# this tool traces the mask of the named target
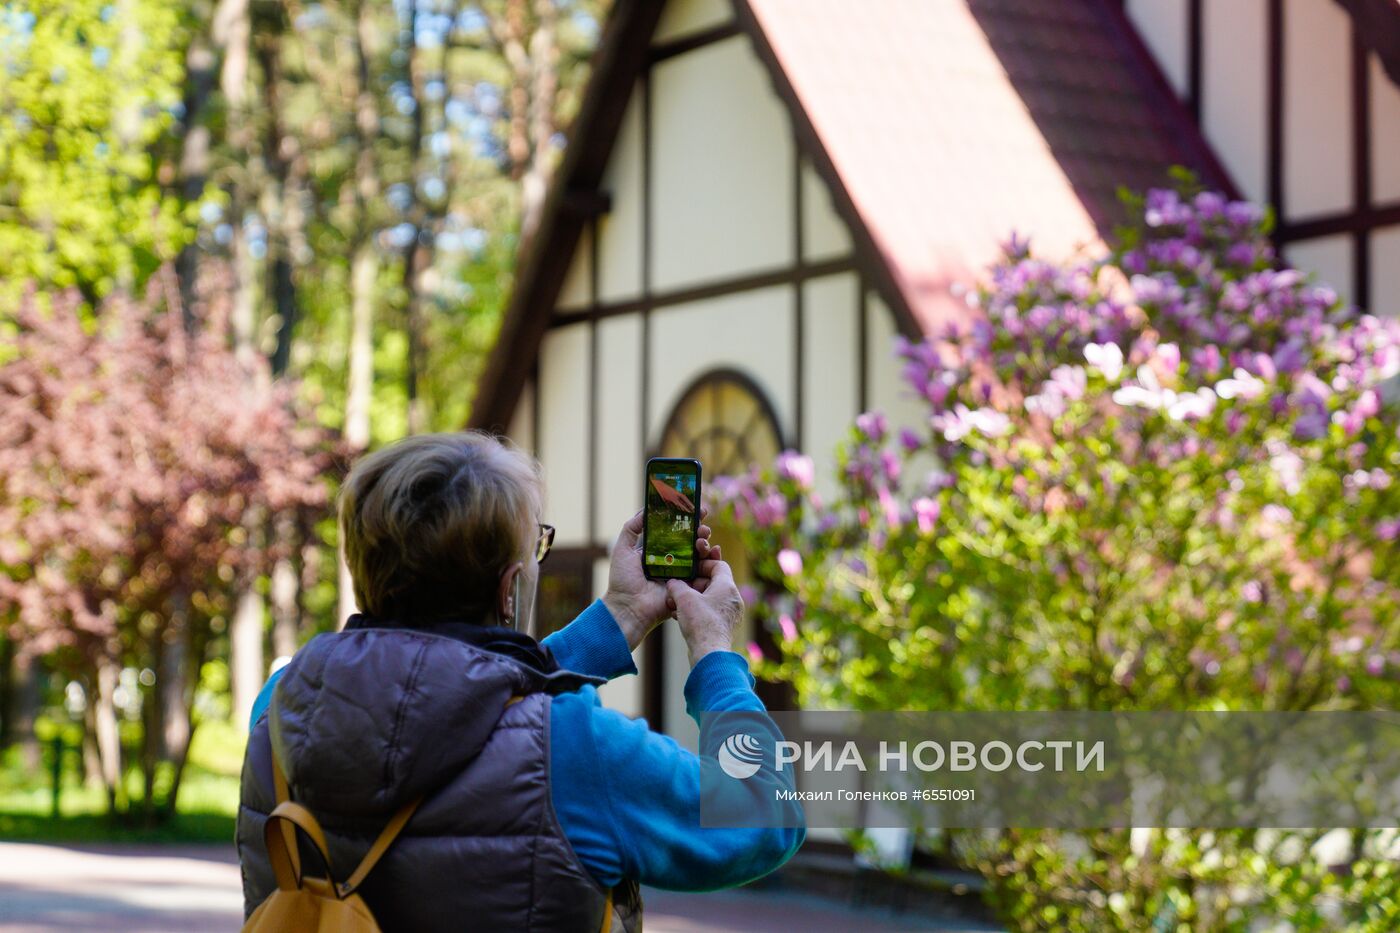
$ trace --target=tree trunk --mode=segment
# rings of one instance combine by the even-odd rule
[[[190,668],[189,643],[191,636],[191,623],[188,612],[188,600],[181,595],[176,600],[170,624],[161,642],[158,660],[157,681],[161,705],[162,737],[162,755],[165,760],[173,760],[180,756],[190,740],[191,730],[188,699],[193,692],[192,672],[197,679],[199,667]]]
[[[378,40],[378,29],[374,19],[374,4],[360,0],[356,8],[356,123],[358,148],[355,173],[356,231],[350,271],[352,321],[349,351],[346,414],[344,436],[353,453],[363,451],[369,445],[370,431],[369,413],[373,384],[373,307],[378,265],[373,242],[371,209],[378,197],[379,187],[374,147],[379,135],[379,118],[377,104],[370,77],[370,65]],[[356,608],[342,540],[338,544],[338,629]]]
[[[377,264],[372,245],[366,241],[357,248],[352,259],[351,279],[352,289],[352,319],[345,429],[345,438],[354,456],[368,447],[370,433],[369,410],[372,390],[373,364],[372,328],[373,322],[373,287]],[[338,536],[338,609],[337,628],[342,626],[347,618],[357,610],[348,566],[345,561],[343,542]]]
[[[168,819],[174,816],[177,811],[178,795],[186,767],[194,729],[192,715],[195,690],[194,678],[186,676],[182,681],[183,692],[177,699],[171,695],[172,704],[167,709],[170,720],[177,720],[185,726],[179,743],[172,742],[167,731],[167,752],[173,766],[171,787],[163,804],[163,816]],[[182,637],[171,650],[178,651],[183,669],[187,671],[200,671],[205,661],[209,639],[207,626],[195,627],[187,616],[183,628]]]
[[[119,683],[120,665],[115,659],[104,657],[97,660],[95,676],[96,688],[93,692],[92,702],[95,735],[103,781],[108,797],[109,813],[115,815],[127,812],[127,798],[123,776],[123,765],[115,697],[115,691]]]
[[[425,368],[425,356],[422,290],[426,257],[425,240],[428,236],[425,207],[420,189],[424,171],[422,145],[425,128],[424,53],[416,41],[419,5],[416,1],[412,3],[407,35],[408,88],[414,104],[408,156],[411,199],[408,216],[414,235],[404,250],[402,284],[406,296],[405,319],[408,346],[406,371],[407,429],[409,434],[422,433],[427,426],[421,385]]]
[[[240,593],[230,630],[230,671],[232,694],[232,713],[235,725],[241,730],[246,730],[253,704],[265,678],[265,667],[263,654],[264,614],[263,600],[250,584]]]
[[[186,53],[183,107],[179,131],[180,151],[177,175],[180,196],[190,204],[202,198],[210,168],[211,131],[205,120],[205,109],[212,94],[222,49],[219,41],[222,37],[206,36],[203,29],[196,28]],[[188,332],[193,332],[197,323],[194,316],[199,254],[199,244],[192,242],[183,247],[176,261],[176,272],[180,287],[183,321]],[[231,3],[246,3],[248,0],[221,0],[211,17],[207,1],[197,0],[192,11],[192,18],[196,23],[217,22],[227,18],[226,7]]]
[[[528,165],[521,178],[522,237],[528,237],[535,231],[543,209],[551,168],[552,140],[556,127],[555,115],[559,84],[558,69],[559,52],[556,27],[557,11],[556,0],[536,0],[536,25],[529,44],[529,59],[533,77],[530,98],[529,152]]]
[[[268,116],[263,148],[267,165],[267,176],[261,190],[260,205],[268,230],[269,303],[278,319],[277,337],[271,360],[272,375],[278,376],[285,372],[290,362],[292,340],[298,315],[293,248],[294,228],[301,223],[300,211],[296,206],[297,184],[293,177],[294,169],[301,160],[295,136],[288,131],[283,117],[281,95],[283,84],[282,48],[284,19],[279,9],[262,18],[257,51],[263,73],[265,110]]]
[[[153,825],[155,812],[155,787],[158,765],[163,753],[164,724],[162,716],[163,712],[158,683],[149,686],[143,685],[141,693],[142,739],[140,751],[140,763],[143,779],[143,797],[141,805],[141,818],[144,825]],[[164,625],[151,638],[147,656],[159,660],[164,634]]]
[[[518,179],[522,176],[530,156],[529,103],[531,87],[531,70],[527,48],[527,20],[528,0],[506,0],[502,18],[499,42],[502,54],[511,73],[508,97],[509,119],[506,149],[512,177]]]
[[[273,568],[270,581],[270,600],[273,623],[272,634],[273,654],[275,658],[289,658],[297,648],[299,621],[299,604],[298,597],[299,575],[294,563],[298,550],[296,523],[291,517],[282,516],[275,522],[278,556]]]
[[[14,710],[15,704],[14,685],[14,665],[15,643],[9,638],[0,633],[0,752],[4,751],[14,739]]]
[[[299,525],[298,533],[301,541],[301,571],[298,595],[298,642],[314,631],[316,620],[306,603],[306,594],[310,593],[320,582],[323,555],[323,551],[320,539],[308,525]]]
[[[231,253],[234,281],[234,292],[230,314],[233,340],[238,361],[246,368],[250,368],[256,352],[256,301],[255,286],[257,271],[244,223],[245,209],[241,188],[236,186],[231,201],[231,216],[232,232]]]
[[[363,451],[368,445],[370,436],[370,423],[369,418],[373,379],[373,302],[377,263],[372,244],[366,241],[358,245],[352,257],[351,278],[351,309],[352,313],[348,368],[348,377],[345,428],[345,439],[355,452]]]
[[[266,677],[263,643],[264,639],[264,600],[256,589],[256,577],[250,574],[244,581],[229,630],[230,648],[230,673],[234,724],[241,730],[246,730],[254,701]],[[250,523],[247,527],[256,527]]]
[[[34,724],[42,702],[42,687],[43,669],[40,661],[15,648],[10,670],[11,674],[9,682],[9,713],[6,721],[10,741],[18,746],[22,770],[28,773],[37,773],[42,767],[42,755],[39,743],[34,731]]]
[[[236,354],[245,367],[249,365],[256,350],[256,269],[245,227],[245,213],[248,207],[257,156],[254,152],[252,129],[248,114],[248,82],[251,30],[249,0],[227,0],[219,5],[213,26],[216,43],[225,49],[220,75],[220,85],[227,107],[227,141],[237,170],[231,185],[228,221],[232,230],[231,253],[234,277],[234,292],[230,317]]]
[[[82,756],[84,783],[88,786],[97,786],[103,784],[103,771],[100,754],[96,740],[96,725],[94,700],[95,695],[90,692],[84,716],[84,730],[82,742]]]
[[[409,434],[424,433],[428,428],[429,417],[427,403],[424,396],[427,362],[425,298],[431,273],[432,251],[424,241],[432,235],[424,222],[410,249],[405,263],[404,284],[407,294],[406,318],[408,329],[408,399],[407,428]]]
[[[120,26],[116,40],[113,67],[116,74],[137,75],[136,59],[145,41],[141,34],[136,0],[117,0],[111,16]],[[140,98],[131,94],[123,105],[114,108],[107,138],[115,151],[137,156],[140,148],[139,134],[143,116]],[[117,293],[135,296],[135,268],[129,263],[124,263],[116,270],[115,283]]]
[[[370,436],[369,412],[373,385],[373,312],[378,266],[373,242],[371,210],[379,195],[375,148],[379,133],[379,117],[374,91],[370,82],[370,63],[377,40],[372,4],[361,0],[357,8],[356,52],[357,56],[356,121],[358,150],[356,160],[356,227],[350,274],[352,320],[349,351],[346,414],[344,437],[355,453],[368,447]]]

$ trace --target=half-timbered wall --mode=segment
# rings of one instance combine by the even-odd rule
[[[896,318],[857,269],[850,231],[835,209],[826,183],[799,152],[791,119],[745,35],[733,24],[727,0],[672,0],[660,19],[650,64],[633,91],[603,177],[609,207],[588,224],[575,249],[535,370],[512,417],[511,435],[540,456],[548,487],[547,519],[558,527],[556,547],[593,555],[596,592],[606,585],[606,546],[641,499],[642,465],[659,443],[668,418],[686,389],[708,372],[727,369],[744,375],[773,412],[783,445],[809,451],[818,462],[818,487],[829,491],[834,484],[834,449],[858,412],[881,405],[896,417],[905,400],[891,353]],[[679,696],[688,668],[682,641],[669,632],[659,653],[637,652],[642,678],[622,678],[601,690],[605,702],[627,713],[652,715],[655,726],[692,745],[697,737]],[[663,668],[665,690],[658,690],[649,665]]]
[[[1344,298],[1383,314],[1400,315],[1400,298],[1395,269],[1400,266],[1400,90],[1362,43],[1350,15],[1334,0],[1126,0],[1126,10],[1174,89],[1197,115],[1205,134],[1244,196],[1275,205],[1279,218],[1277,237],[1286,258],[1336,288]]]

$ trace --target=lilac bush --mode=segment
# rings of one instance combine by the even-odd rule
[[[860,415],[839,455],[839,492],[828,502],[815,493],[811,460],[786,452],[772,469],[716,484],[717,499],[741,527],[765,590],[758,610],[781,652],[766,672],[792,681],[805,703],[857,709],[1386,709],[1400,702],[1400,434],[1393,380],[1400,371],[1400,324],[1343,304],[1333,290],[1278,262],[1263,209],[1213,193],[1155,190],[1130,203],[1136,219],[1107,254],[1064,264],[1040,260],[1015,236],[975,301],[979,323],[897,346],[908,388],[928,405],[924,423],[893,426],[877,411]],[[1297,929],[1393,929],[1400,891],[1370,834],[1353,838],[1336,873],[1309,837],[1299,858],[1274,857],[1275,840],[1250,833],[1139,833],[1097,832],[1070,843],[1064,833],[1009,833],[956,839],[954,854],[988,873],[993,900],[1017,929],[1245,929],[1251,918],[1285,916]]]

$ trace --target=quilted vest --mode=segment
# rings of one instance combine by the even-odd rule
[[[242,775],[237,835],[247,915],[277,887],[263,842],[263,823],[275,805],[270,753],[274,748],[287,776],[291,799],[309,808],[324,829],[333,866],[341,874],[355,866],[396,809],[415,798],[424,800],[400,836],[359,890],[384,931],[609,931],[625,933],[641,930],[641,901],[636,883],[625,881],[610,892],[599,886],[578,859],[557,821],[550,794],[550,697],[598,680],[561,669],[547,674],[499,653],[424,631],[370,628],[318,636],[297,653],[275,688],[270,710],[251,733]],[[310,873],[316,858],[302,849]]]

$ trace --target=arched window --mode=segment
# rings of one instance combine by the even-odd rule
[[[706,481],[715,477],[744,473],[751,464],[769,465],[783,447],[778,424],[772,408],[755,382],[745,375],[733,370],[717,370],[700,377],[688,388],[674,408],[662,434],[655,456],[693,457],[702,461]]]
[[[705,484],[720,476],[744,474],[752,465],[769,466],[784,446],[775,412],[757,383],[739,371],[724,369],[707,372],[692,383],[673,408],[652,456],[689,457],[701,460]],[[678,639],[669,649],[665,645],[669,634],[660,628],[647,639],[647,665],[651,672],[665,671],[672,683],[663,689],[663,678],[656,673],[647,674],[644,706],[648,716],[670,734],[681,735],[695,731],[685,712],[679,685],[686,673],[685,652]],[[735,531],[714,515],[707,519],[739,584],[752,583],[751,565]],[[736,635],[734,649],[744,653],[750,641],[758,641],[766,650],[768,637],[756,630],[751,617]],[[792,702],[782,687],[759,682],[759,695],[773,708],[787,708]]]

